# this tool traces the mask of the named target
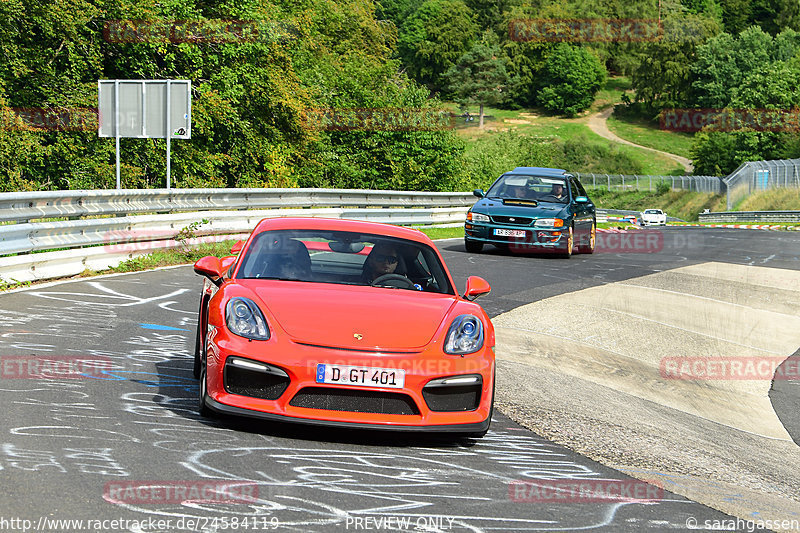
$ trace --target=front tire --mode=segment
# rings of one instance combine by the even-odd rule
[[[483,248],[483,243],[467,239],[464,240],[465,246],[467,252],[472,253],[480,253]]]
[[[199,379],[201,375],[201,327],[199,323],[198,324],[196,331],[195,348],[193,370],[193,375],[195,379]]]
[[[561,257],[565,259],[569,259],[575,251],[574,240],[574,227],[570,224],[567,241],[565,249],[561,252]]]
[[[204,353],[203,322],[203,315],[205,304],[205,297],[201,295],[201,299],[199,308],[196,332],[194,356],[193,375],[195,379],[200,379],[202,358]]]
[[[593,220],[589,236],[589,241],[587,245],[581,247],[581,253],[589,254],[593,254],[595,250],[596,246],[596,222]]]
[[[201,372],[199,384],[198,412],[202,418],[211,418],[214,414],[206,404],[206,399],[208,398],[207,391],[207,378],[205,365],[204,364]]]

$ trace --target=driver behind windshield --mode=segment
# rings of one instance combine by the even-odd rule
[[[566,201],[567,196],[564,184],[556,183],[552,185],[551,190],[547,195],[542,198],[543,201],[552,201],[553,198],[557,201],[562,202]]]
[[[400,256],[396,247],[390,244],[384,243],[378,243],[373,247],[364,264],[362,276],[365,283],[370,284],[379,277],[387,274],[402,273],[396,272],[400,260]]]
[[[507,193],[511,198],[524,199],[528,198],[528,190],[527,186],[523,184],[524,185],[512,185],[507,187]]]

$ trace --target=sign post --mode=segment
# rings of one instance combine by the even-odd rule
[[[164,138],[166,142],[166,169],[167,189],[171,188],[171,139],[191,139],[191,82],[187,80],[98,80],[99,137],[114,137],[116,142],[116,188],[121,189],[120,170],[120,138]]]

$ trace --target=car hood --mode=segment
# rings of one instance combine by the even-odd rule
[[[253,289],[271,316],[267,320],[273,319],[294,341],[309,344],[359,350],[412,350],[419,349],[429,344],[447,313],[456,302],[455,296],[396,289],[295,282],[268,281]]]
[[[542,202],[535,206],[504,205],[502,201],[486,198],[477,201],[473,208],[474,212],[491,215],[510,216],[515,216],[533,218],[544,218],[563,217],[567,216],[569,211],[567,205],[547,202]]]

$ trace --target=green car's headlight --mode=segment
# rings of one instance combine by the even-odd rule
[[[564,227],[564,220],[557,218],[542,218],[536,220],[534,224],[535,227]]]
[[[467,213],[467,221],[476,222],[490,222],[489,216],[479,213],[470,212]]]

